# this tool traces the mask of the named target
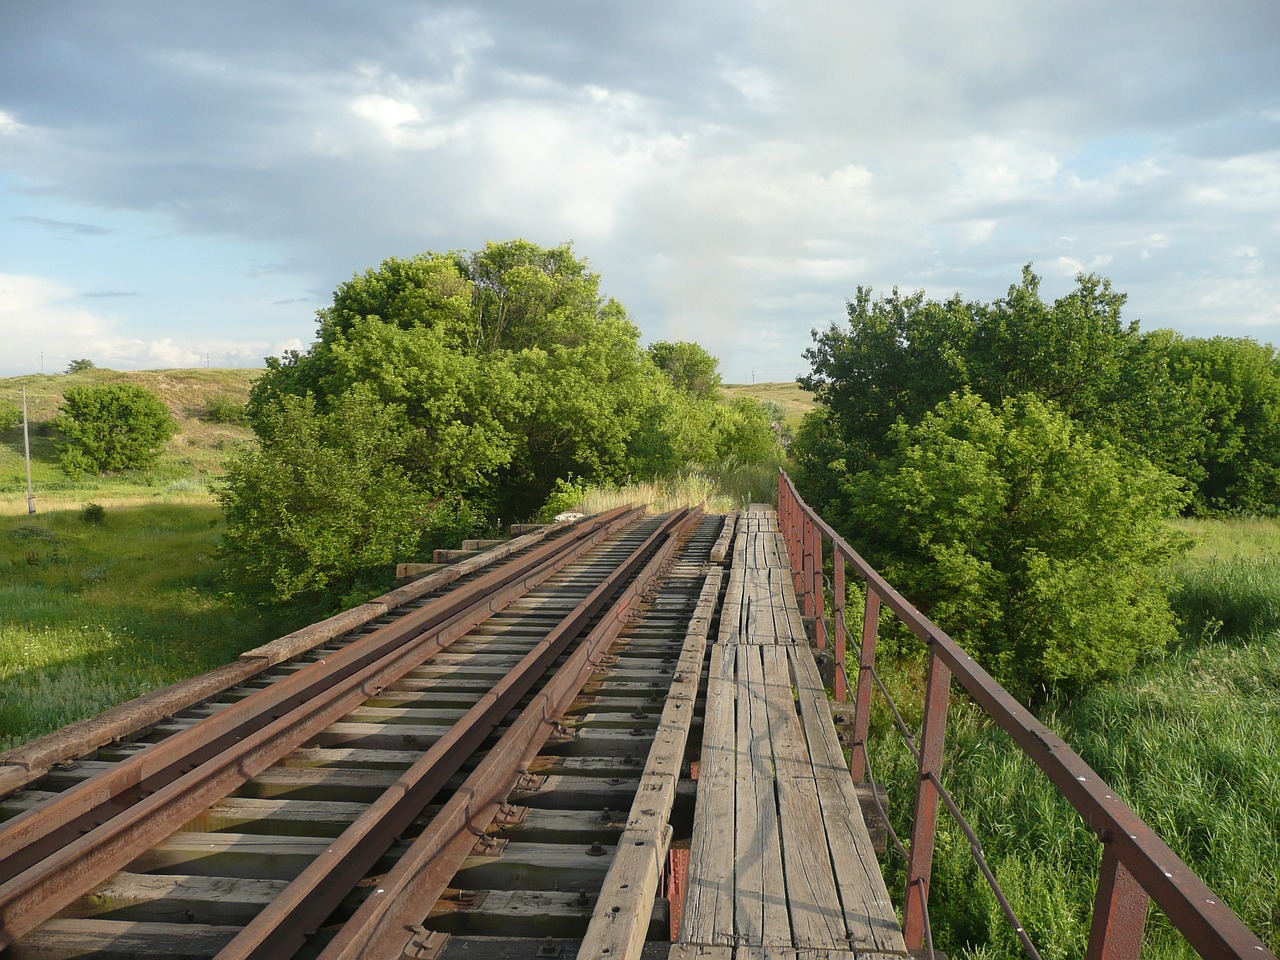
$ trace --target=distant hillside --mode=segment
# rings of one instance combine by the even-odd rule
[[[193,369],[123,372],[98,368],[74,374],[34,375],[0,379],[0,399],[20,406],[25,386],[31,429],[31,448],[37,503],[50,506],[76,506],[87,500],[118,502],[168,498],[175,493],[208,499],[208,482],[222,474],[225,457],[231,448],[252,438],[251,430],[235,421],[247,398],[250,385],[263,371],[256,369]],[[82,385],[98,385],[112,383],[133,383],[152,391],[167,404],[180,426],[156,467],[144,475],[71,481],[60,471],[49,422],[57,413],[67,388]],[[26,480],[21,426],[0,432],[0,512],[25,511]]]
[[[751,396],[763,401],[773,401],[782,407],[786,415],[786,423],[794,429],[799,423],[804,414],[817,406],[812,394],[804,390],[795,381],[748,384],[725,384],[722,389],[724,394],[730,398],[741,395]]]

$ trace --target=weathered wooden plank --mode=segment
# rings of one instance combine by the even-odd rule
[[[691,844],[690,871],[681,939],[690,942],[731,944],[735,941],[733,924],[734,846],[729,840],[735,833],[736,736],[734,666],[738,648],[717,644],[712,649],[694,825]]]
[[[593,850],[593,845],[571,846],[552,844],[513,842],[505,845],[496,855],[479,855],[468,858],[454,877],[453,883],[463,888],[497,890],[564,890],[599,889],[616,854],[615,848],[602,843]]]
[[[823,688],[810,652],[806,647],[792,650],[792,664],[796,679],[799,703],[817,785],[827,843],[830,850],[850,944],[860,950],[884,952],[905,952],[905,945],[862,813],[856,790],[849,777]]]
[[[218,925],[246,925],[288,885],[285,880],[273,880],[164,874],[152,875],[121,872],[89,894],[67,907],[60,915],[65,918],[96,918],[116,920],[140,920],[169,923],[194,923]]]
[[[772,752],[769,736],[768,709],[764,686],[762,647],[744,646],[738,648],[738,730],[737,747],[740,759],[735,791],[736,802],[734,927],[740,943],[768,945],[792,945],[792,935],[786,907],[785,877],[783,869]]]
[[[452,934],[539,938],[579,936],[600,899],[593,891],[584,896],[578,891],[483,891],[453,890],[435,904],[428,916],[430,929]],[[645,929],[655,937],[662,936],[670,923],[666,901],[660,900],[649,902]],[[533,958],[542,944],[535,941],[527,950],[511,953],[507,956]]]
[[[240,931],[240,927],[177,923],[161,923],[82,919],[53,919],[8,948],[6,960],[70,960],[88,955],[98,960],[129,960],[151,956],[201,958],[214,956]]]
[[[720,535],[711,551],[709,559],[714,564],[722,564],[726,556],[730,555],[735,532],[738,522],[738,513],[732,513],[727,515]]]
[[[291,880],[332,843],[326,838],[272,836],[235,833],[211,833],[177,832],[133,861],[126,868],[135,873],[169,872],[203,876],[224,876],[259,879]]]
[[[672,945],[668,956],[669,960],[734,960],[734,947],[729,945],[711,945],[699,943],[680,942]]]
[[[778,781],[779,813],[786,872],[786,897],[796,947],[834,948],[847,946],[846,924],[837,890],[816,782],[812,778],[780,777]]]

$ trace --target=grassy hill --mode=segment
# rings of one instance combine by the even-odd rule
[[[785,421],[794,431],[803,416],[817,405],[814,395],[806,391],[793,381],[750,384],[724,384],[721,392],[729,399],[739,396],[750,396],[762,401],[771,401],[782,407],[786,417]]]
[[[221,475],[226,453],[238,444],[251,441],[250,429],[234,420],[247,398],[250,385],[262,370],[253,369],[195,369],[124,372],[99,368],[74,374],[36,375],[0,379],[0,399],[21,406],[22,391],[25,386],[31,429],[32,471],[38,509],[76,508],[91,500],[106,505],[151,502],[209,502],[209,482]],[[57,414],[67,388],[111,383],[133,383],[151,391],[163,400],[179,423],[178,434],[169,442],[156,467],[144,473],[71,481],[60,469],[49,421]],[[20,426],[0,432],[0,514],[26,513],[26,484],[22,430]]]

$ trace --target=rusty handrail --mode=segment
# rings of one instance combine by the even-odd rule
[[[950,684],[953,677],[1044,773],[1099,838],[1103,851],[1087,957],[1091,960],[1136,960],[1141,948],[1148,898],[1156,903],[1197,952],[1205,958],[1276,960],[1275,955],[1197,875],[1142,821],[1074,750],[1030,713],[949,636],[905,599],[800,497],[789,475],[780,471],[778,514],[803,609],[823,619],[821,541],[829,541],[835,558],[836,581],[842,589],[846,563],[866,585],[867,609],[856,697],[852,772],[859,780],[865,767],[865,749],[879,608],[883,602],[928,646],[930,658],[907,891],[919,888],[922,895],[905,897],[903,927],[908,949],[917,952],[924,946],[928,888],[939,795],[938,787]],[[843,615],[835,618],[836,657],[843,657]],[[836,607],[843,614],[843,597]]]

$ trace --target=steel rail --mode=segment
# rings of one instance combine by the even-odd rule
[[[560,569],[631,519],[637,511],[620,508],[575,531],[570,537],[550,543],[451,594],[286,677],[54,798],[49,803],[5,824],[8,841],[34,834],[46,849],[49,836],[63,837],[63,844],[0,884],[0,950],[128,863],[134,856],[263,770],[328,725]],[[161,754],[159,776],[140,780],[141,760]],[[215,729],[218,752],[206,745],[201,730]],[[83,836],[66,839],[66,832],[86,823],[94,824]],[[52,828],[41,833],[40,813],[53,810]],[[228,734],[224,714],[242,714]],[[31,859],[29,854],[14,852],[9,862]],[[161,749],[177,741],[175,750]],[[249,710],[237,709],[254,700]]]
[[[1104,865],[1110,858],[1113,868],[1127,871],[1202,957],[1275,960],[1275,956],[1235,914],[1061,737],[1051,731],[994,679],[946,633],[907,601],[801,498],[788,474],[780,471],[780,497],[790,498],[799,514],[795,521],[810,525],[853,565],[871,593],[887,604],[912,631],[928,645],[932,662],[941,663],[969,694],[1043,771],[1103,843]]]
[[[526,533],[470,559],[443,568],[354,607],[241,653],[235,661],[209,672],[164,687],[0,754],[0,798],[33,782],[58,763],[83,756],[103,746],[133,737],[156,723],[250,681],[281,662],[299,657],[319,646],[360,629],[375,620],[405,615],[398,609],[483,568],[492,568],[499,562],[580,524],[580,520],[566,520]]]
[[[421,931],[420,921],[443,894],[449,882],[494,817],[522,771],[527,767],[555,728],[557,720],[603,660],[610,645],[622,631],[635,603],[652,587],[701,517],[701,510],[677,512],[662,526],[667,540],[643,562],[643,568],[614,602],[610,611],[527,706],[506,733],[385,876],[376,891],[358,909],[321,953],[318,960],[396,960],[413,949],[412,942]]]
[[[217,960],[256,960],[293,955],[355,887],[475,751],[598,614],[621,592],[641,563],[667,539],[676,517],[666,520],[532,648],[510,672],[459,719],[431,748],[295,879],[217,955]]]

